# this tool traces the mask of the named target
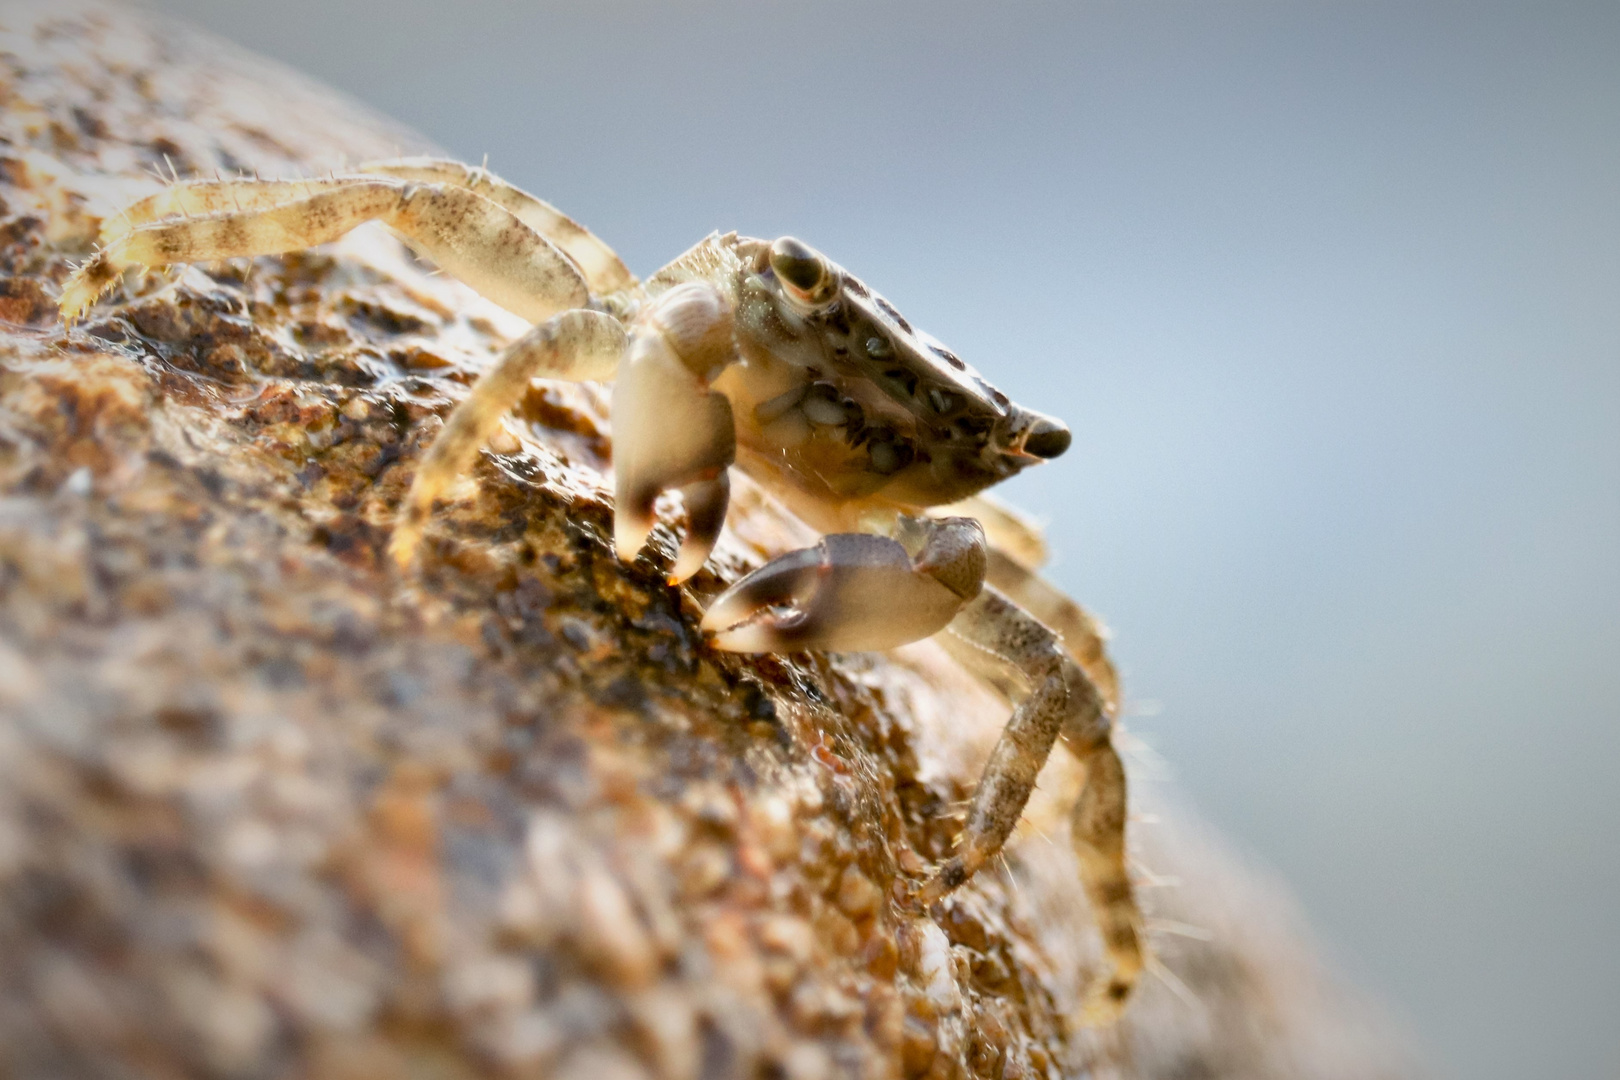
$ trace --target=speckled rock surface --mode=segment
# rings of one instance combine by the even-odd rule
[[[716,562],[685,591],[667,588],[652,561],[625,567],[611,555],[606,469],[611,448],[600,387],[538,385],[433,531],[423,574],[403,579],[382,558],[392,512],[421,450],[492,352],[522,325],[422,266],[372,226],[317,252],[130,278],[71,331],[56,322],[53,300],[70,262],[88,254],[101,215],[155,188],[154,172],[294,174],[423,147],[419,138],[290,74],[208,39],[113,8],[0,7],[0,1075],[15,1077],[705,1077],[1406,1076],[1381,1022],[1321,972],[1276,890],[1247,875],[1174,814],[1135,827],[1142,865],[1180,885],[1145,890],[1155,948],[1174,978],[1149,981],[1123,1024],[1102,1032],[1066,1024],[1098,955],[1062,824],[1077,778],[1056,757],[1006,861],[924,917],[900,910],[893,896],[942,857],[1005,708],[926,644],[893,655],[746,659],[706,651],[694,627],[703,602],[748,565],[807,537],[745,480]]]

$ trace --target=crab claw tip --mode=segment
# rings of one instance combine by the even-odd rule
[[[623,508],[615,515],[614,530],[614,545],[616,554],[621,561],[628,563],[634,561],[645,544],[652,530],[653,520],[650,514],[644,518],[640,515],[627,512]]]
[[[707,560],[707,551],[698,551],[683,547],[667,578],[669,585],[676,586],[682,584],[698,573]]]
[[[701,628],[711,647],[721,651],[756,654],[773,652],[796,651],[808,646],[801,636],[809,621],[807,614],[795,608],[778,608],[756,613],[748,621],[718,620],[712,626],[707,616]],[[723,625],[730,621],[734,625]]]

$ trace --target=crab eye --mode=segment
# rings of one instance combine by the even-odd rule
[[[1068,428],[1060,422],[1042,416],[1032,427],[1023,444],[1023,452],[1042,459],[1051,459],[1062,455],[1071,445],[1071,434]]]
[[[833,284],[833,274],[825,258],[813,249],[793,237],[781,237],[773,243],[770,252],[770,264],[777,277],[803,299],[817,301],[825,299]]]

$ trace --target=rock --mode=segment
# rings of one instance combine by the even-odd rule
[[[349,160],[426,149],[421,139],[297,76],[186,29],[119,9],[62,3],[0,12],[0,1074],[18,1077],[708,1077],[1405,1076],[1405,1059],[1376,1015],[1322,972],[1275,889],[1246,874],[1193,826],[1137,826],[1142,861],[1181,886],[1147,891],[1166,981],[1151,980],[1118,1028],[1080,1031],[1067,1022],[1099,957],[1062,823],[1077,778],[1058,754],[1006,859],[926,916],[901,910],[895,891],[947,854],[963,800],[1007,710],[926,643],[889,656],[738,657],[706,651],[695,628],[703,602],[767,553],[805,542],[803,530],[745,480],[716,562],[685,591],[668,588],[651,561],[624,566],[611,554],[605,397],[599,387],[538,385],[432,530],[423,573],[403,578],[382,556],[393,512],[423,448],[493,352],[522,324],[418,263],[376,226],[319,251],[129,277],[77,327],[60,325],[53,300],[73,261],[90,254],[100,219],[172,175],[319,173]]]

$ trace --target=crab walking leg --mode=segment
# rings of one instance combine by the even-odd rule
[[[993,546],[989,555],[987,581],[1056,633],[1102,695],[1105,710],[1110,716],[1117,715],[1119,703],[1119,681],[1117,672],[1106,650],[1107,631],[1098,620],[1077,603],[1045,579]]]
[[[1011,667],[1029,686],[1029,694],[1016,707],[981,776],[956,853],[924,887],[919,899],[930,904],[968,879],[1002,848],[1021,816],[1039,773],[1059,735],[1085,767],[1086,779],[1072,818],[1072,840],[1080,862],[1082,879],[1113,970],[1108,978],[1093,991],[1087,1006],[1088,1021],[1109,1020],[1127,999],[1144,964],[1139,934],[1140,916],[1129,880],[1125,856],[1126,788],[1123,767],[1110,742],[1111,724],[1100,693],[1054,632],[993,587],[987,587],[951,624],[939,640],[971,670],[988,673]]]
[[[592,292],[603,294],[634,286],[635,278],[613,250],[581,224],[542,200],[512,185],[485,170],[450,160],[421,157],[368,163],[358,167],[363,176],[275,180],[241,178],[181,181],[129,206],[102,222],[101,241],[109,245],[137,227],[171,216],[206,216],[225,212],[264,209],[372,177],[446,185],[470,190],[506,209],[575,260]]]
[[[987,581],[1057,633],[1103,695],[1110,715],[1118,714],[1119,678],[1106,651],[1107,630],[1096,618],[1037,573],[1050,556],[1038,524],[1025,513],[984,492],[956,503],[931,509],[930,515],[964,514],[976,518],[984,528],[990,547]],[[1000,683],[1000,678],[989,674],[990,681]]]
[[[685,488],[690,526],[670,581],[677,584],[697,571],[707,559],[724,520],[730,489],[723,477],[735,458],[735,429],[729,399],[709,388],[711,380],[736,358],[730,301],[711,285],[691,281],[659,295],[635,323],[627,356],[612,387],[611,417],[614,436],[615,502],[615,548],[621,560],[633,560],[645,543],[655,522],[654,504],[661,491]]]
[[[1048,561],[1050,554],[1039,524],[1027,513],[1002,501],[987,493],[982,492],[955,503],[929,509],[930,516],[970,516],[976,518],[984,528],[989,545],[1010,555],[1015,561],[1031,570],[1038,570]]]
[[[168,217],[204,217],[226,212],[261,210],[353,184],[357,177],[285,180],[227,179],[189,180],[170,184],[160,191],[125,207],[117,214],[103,220],[99,236],[103,244],[111,244],[137,228]]]
[[[300,196],[298,187],[288,183],[286,201],[172,221],[148,222],[124,231],[72,275],[65,284],[59,302],[64,317],[70,321],[78,316],[130,266],[158,267],[174,263],[197,262],[294,250],[334,240],[364,221],[384,215],[398,204],[401,190],[394,184],[359,181],[316,194]],[[167,209],[164,198],[184,199],[196,186],[184,185],[177,196],[164,192],[130,208],[141,213]]]
[[[825,535],[815,547],[789,552],[741,579],[711,604],[701,624],[716,649],[744,652],[787,652],[811,649],[858,651],[889,649],[928,637],[945,627],[979,591],[984,575],[984,538],[978,523],[971,519],[921,520],[901,517],[894,537],[857,533]]]
[[[1107,736],[1087,741],[1066,724],[1063,741],[1085,767],[1085,783],[1071,815],[1071,840],[1081,865],[1082,881],[1113,969],[1108,978],[1093,984],[1084,1007],[1083,1019],[1090,1024],[1110,1023],[1122,1010],[1146,962],[1140,937],[1141,916],[1128,874],[1125,834],[1127,815],[1127,787],[1123,764]]]
[[[285,202],[176,221],[158,221],[135,227],[102,249],[67,281],[59,302],[65,318],[76,318],[129,267],[197,262],[298,250],[332,241],[368,220],[381,220],[445,270],[496,303],[535,323],[561,311],[582,306],[589,300],[586,284],[569,258],[507,210],[473,192],[460,188],[379,178],[355,180]],[[296,193],[299,182],[289,182],[289,194]]]
[[[576,381],[612,379],[628,342],[622,325],[610,315],[578,308],[556,316],[535,327],[504,350],[493,366],[480,377],[468,397],[456,406],[424,456],[401,507],[388,550],[402,568],[410,566],[437,495],[466,472],[499,423],[519,401],[534,378]]]
[[[366,163],[358,167],[360,172],[412,181],[450,185],[471,190],[508,210],[567,254],[579,267],[592,293],[604,294],[628,288],[635,284],[635,278],[619,257],[610,247],[581,224],[543,200],[509,183],[485,169],[452,160],[427,157],[414,157]]]

